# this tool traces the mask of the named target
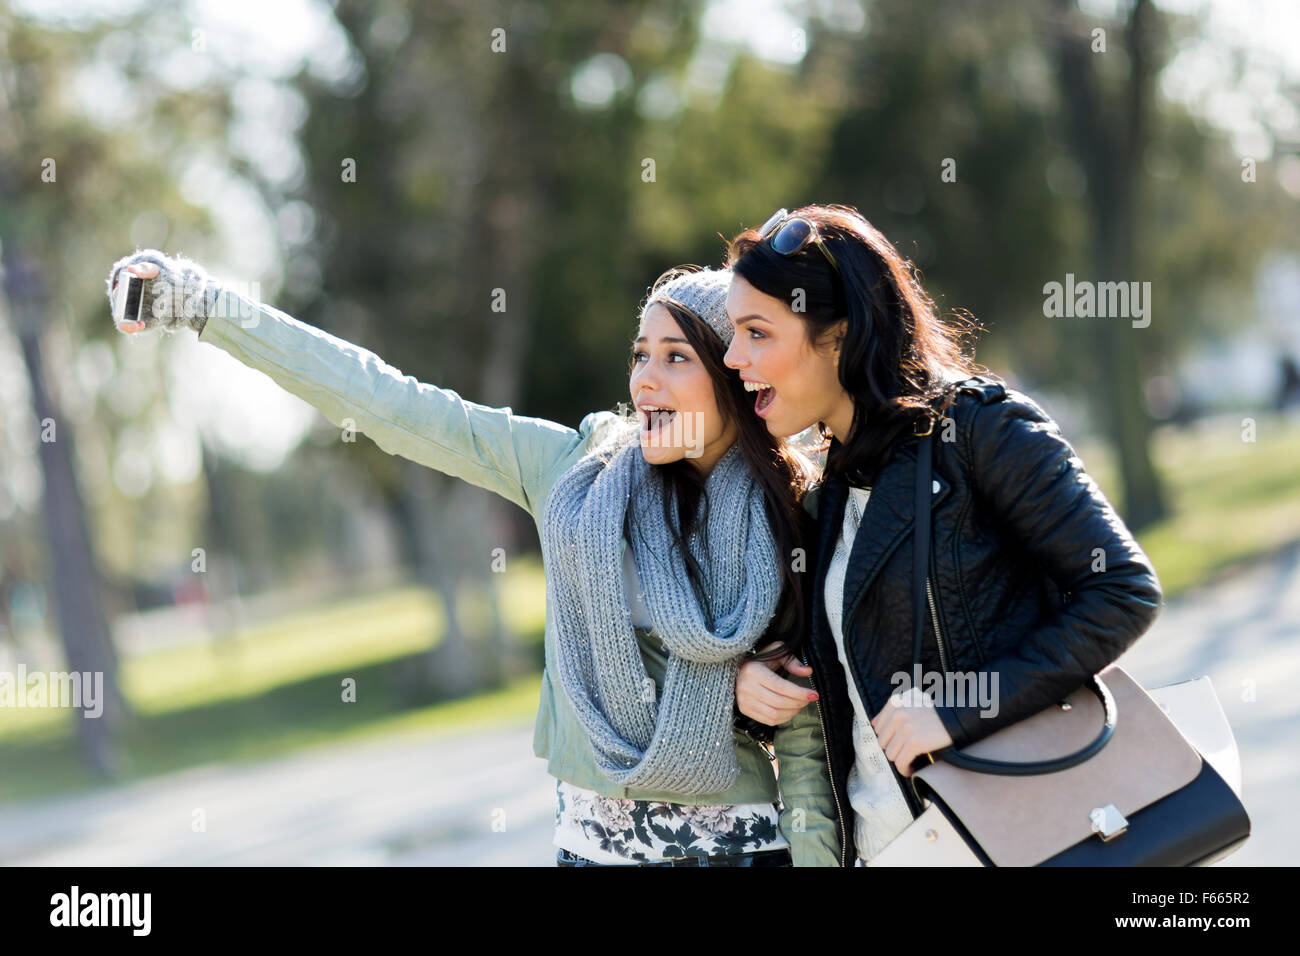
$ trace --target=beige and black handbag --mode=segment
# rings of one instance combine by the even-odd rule
[[[1111,665],[1057,704],[995,732],[961,750],[951,747],[938,751],[908,779],[925,809],[904,831],[868,862],[870,866],[1200,866],[1219,861],[1242,846],[1250,835],[1250,821],[1241,799],[1241,771],[1236,742],[1208,676],[1146,690],[1119,666]],[[913,659],[919,669],[925,580],[930,532],[931,439],[922,437],[918,447]]]

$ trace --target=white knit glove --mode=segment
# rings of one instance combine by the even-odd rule
[[[115,322],[119,331],[133,333],[161,326],[171,332],[186,326],[200,333],[207,320],[215,311],[217,297],[222,288],[220,283],[210,277],[199,264],[179,256],[170,257],[155,249],[138,250],[117,261],[111,268],[107,281],[107,292],[111,307],[117,282],[128,280],[122,271],[127,270],[144,278],[141,308],[138,321]]]

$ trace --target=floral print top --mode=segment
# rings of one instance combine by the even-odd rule
[[[598,863],[629,864],[687,856],[705,856],[780,849],[790,846],[778,829],[778,809],[771,803],[716,806],[688,805],[604,797],[595,792],[557,780],[556,846]]]

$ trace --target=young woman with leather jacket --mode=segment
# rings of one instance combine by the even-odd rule
[[[924,808],[909,780],[914,762],[944,747],[968,745],[1063,698],[1121,655],[1156,618],[1163,595],[1153,566],[1051,417],[1031,397],[973,366],[962,346],[971,323],[943,323],[910,266],[856,208],[836,205],[778,211],[762,228],[740,233],[729,245],[727,264],[735,271],[726,307],[736,332],[725,360],[757,394],[755,409],[774,436],[789,436],[815,425],[828,442],[824,481],[804,501],[817,520],[816,557],[807,580],[809,624],[784,665],[790,674],[813,679],[824,746],[778,755],[780,772],[817,780],[809,764],[825,763],[822,788],[804,786],[802,824],[787,834],[803,858],[825,865],[864,865]],[[993,706],[940,697],[925,704],[899,675],[912,676],[912,532],[918,440],[932,441],[931,555],[921,661],[923,674],[970,674],[968,685],[993,689]],[[737,707],[756,721],[777,727],[807,706],[802,686],[779,675],[773,662],[750,662],[737,675]]]

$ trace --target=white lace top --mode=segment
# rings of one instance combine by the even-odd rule
[[[874,715],[866,713],[847,660],[842,626],[844,582],[853,543],[858,530],[859,514],[865,514],[870,488],[850,488],[850,500],[846,503],[844,521],[827,573],[825,584],[825,603],[831,631],[845,676],[854,714],[853,721],[855,760],[848,777],[848,798],[855,817],[855,848],[861,865],[881,850],[913,821],[911,810],[869,722]]]

